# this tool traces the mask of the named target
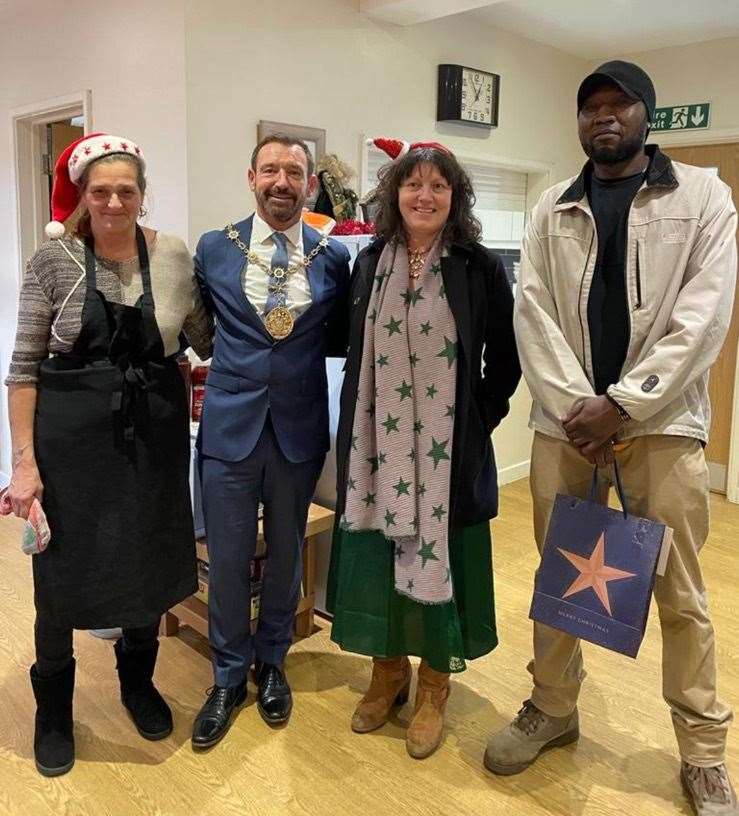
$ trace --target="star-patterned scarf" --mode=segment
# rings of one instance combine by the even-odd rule
[[[448,521],[452,440],[454,423],[457,347],[456,326],[447,302],[441,274],[441,243],[433,246],[413,289],[409,285],[407,248],[395,241],[386,243],[378,263],[364,331],[364,344],[350,456],[344,526],[350,530],[378,530],[395,543],[395,590],[421,603],[445,603],[452,598],[448,545]]]

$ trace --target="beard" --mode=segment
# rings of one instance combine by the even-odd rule
[[[604,165],[615,165],[626,162],[642,151],[648,134],[649,125],[645,122],[639,132],[630,138],[621,140],[616,146],[594,146],[592,141],[582,143],[583,150],[593,162]]]
[[[297,197],[291,194],[290,197],[282,198],[275,198],[270,191],[262,192],[255,191],[255,195],[259,208],[270,215],[276,222],[283,223],[293,223],[299,218],[303,205],[305,201],[305,197]]]

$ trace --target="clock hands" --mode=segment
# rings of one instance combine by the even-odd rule
[[[472,76],[470,76],[469,81],[471,85],[474,92],[474,100],[473,104],[477,102],[484,83],[482,80],[478,89],[475,84],[474,80]]]

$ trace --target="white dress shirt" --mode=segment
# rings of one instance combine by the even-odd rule
[[[267,299],[269,274],[257,264],[248,262],[244,271],[242,284],[245,294],[260,316],[264,318]],[[295,318],[311,305],[312,299],[308,276],[305,268],[293,273],[289,278],[285,305]],[[271,237],[274,230],[255,212],[253,220],[250,248],[269,267],[275,248],[275,243]],[[288,263],[289,267],[299,262],[304,258],[302,219],[283,232],[287,239]]]

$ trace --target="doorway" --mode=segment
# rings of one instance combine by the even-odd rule
[[[709,443],[705,451],[710,473],[710,489],[716,492],[727,493],[727,479],[729,474],[735,395],[735,377],[739,339],[739,310],[735,296],[732,318],[728,334],[722,350],[710,373],[709,392],[712,409],[712,418]],[[685,147],[664,147],[665,152],[674,160],[688,164],[717,170],[719,177],[731,187],[735,206],[739,207],[739,142],[734,143]]]
[[[12,165],[11,188],[15,188],[16,255],[17,282],[20,286],[25,262],[38,248],[45,239],[44,228],[49,219],[50,207],[51,174],[58,155],[69,142],[90,131],[90,91],[83,91],[79,93],[24,106],[11,112],[14,141],[15,160]]]
[[[45,207],[41,207],[51,219],[51,196],[53,185],[53,175],[57,160],[62,151],[72,142],[81,138],[85,134],[81,116],[47,123],[39,126],[45,128],[45,145],[41,145],[43,152],[40,157],[44,174],[47,178],[47,183],[44,188],[46,194]]]

